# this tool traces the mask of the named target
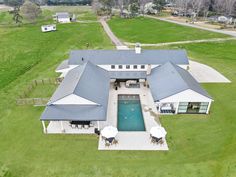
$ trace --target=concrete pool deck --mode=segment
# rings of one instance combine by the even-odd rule
[[[142,110],[145,126],[146,131],[119,131],[116,137],[119,143],[117,145],[113,145],[109,147],[105,147],[105,141],[101,137],[99,138],[98,149],[101,150],[168,150],[168,145],[165,139],[163,145],[158,145],[151,143],[150,136],[150,130],[152,127],[160,125],[158,120],[156,121],[158,113],[156,108],[149,88],[145,87],[142,83],[139,88],[126,88],[124,83],[121,83],[121,87],[117,90],[113,89],[111,84],[110,91],[108,108],[107,117],[107,121],[101,123],[101,128],[110,125],[117,127],[118,95],[123,94],[138,94],[140,97],[140,99]],[[152,111],[152,115],[149,111],[145,111],[144,107],[148,107]],[[156,116],[153,116],[153,111]]]

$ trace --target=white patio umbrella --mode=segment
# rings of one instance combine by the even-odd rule
[[[160,138],[164,138],[165,137],[167,133],[165,129],[163,128],[165,127],[157,126],[156,127],[152,127],[150,131],[150,133],[153,137]]]
[[[106,127],[102,130],[101,131],[101,135],[106,138],[112,138],[116,136],[118,132],[117,128],[112,126],[108,126]]]

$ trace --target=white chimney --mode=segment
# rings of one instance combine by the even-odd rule
[[[141,44],[140,43],[136,43],[135,48],[135,52],[136,54],[140,54],[141,52]]]
[[[149,64],[148,63],[147,70],[146,74],[149,75],[151,74],[151,65]]]

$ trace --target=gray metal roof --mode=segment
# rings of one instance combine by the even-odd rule
[[[62,61],[58,67],[57,66],[56,71],[69,68],[68,61],[69,60],[66,60]]]
[[[47,106],[42,115],[40,120],[45,120],[60,121],[58,120],[67,121],[74,121],[78,120],[83,121],[104,121],[106,120],[106,116],[107,108],[102,106],[97,106],[93,105],[87,106],[89,105],[84,106],[78,105],[51,105]]]
[[[69,18],[70,16],[68,12],[60,12],[56,13],[57,18]]]
[[[73,69],[69,71],[60,85],[51,98],[49,102],[49,104],[54,104],[52,103],[62,98],[71,94],[74,94],[86,99],[101,105],[107,104],[106,103],[108,99],[109,89],[110,79],[108,71],[105,70],[89,62],[86,63]],[[99,95],[103,95],[102,97]]]
[[[109,73],[105,70],[89,62],[86,63],[71,70],[68,73],[53,95],[41,117],[41,120],[100,120],[106,120],[106,115],[109,95],[110,81]],[[89,100],[100,105],[54,105],[53,103],[58,100],[59,100],[71,94],[74,94]]]
[[[189,72],[176,65],[172,63],[169,62],[165,64],[152,69],[151,74],[147,76],[148,84],[149,82],[151,92],[155,102],[168,97],[181,92],[185,90],[190,89],[198,93],[211,99],[212,99],[210,95],[203,89],[201,87],[197,81],[189,74]]]
[[[141,54],[136,54],[134,50],[73,50],[75,51],[71,51],[69,59],[69,65],[81,65],[86,62],[89,61],[95,64],[96,65],[101,65],[122,64],[154,64],[158,65],[163,64],[169,61],[176,64],[185,64],[183,65],[189,64],[187,54],[185,50],[142,50]]]

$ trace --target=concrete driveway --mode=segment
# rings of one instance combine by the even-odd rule
[[[189,62],[190,64],[190,69],[189,71],[192,76],[200,83],[230,83],[231,81],[229,80],[220,73],[211,67],[207,65],[203,64],[193,61],[190,60]]]

